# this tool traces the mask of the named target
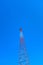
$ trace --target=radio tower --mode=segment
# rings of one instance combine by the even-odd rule
[[[22,28],[20,28],[20,44],[19,55],[19,65],[29,65],[29,61],[27,52],[25,43],[24,39],[23,32]]]

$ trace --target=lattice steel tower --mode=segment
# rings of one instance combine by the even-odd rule
[[[23,33],[22,28],[20,28],[20,43],[19,54],[19,65],[29,65],[29,61],[27,52],[25,43]]]

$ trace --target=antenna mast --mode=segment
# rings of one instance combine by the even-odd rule
[[[19,65],[29,65],[29,61],[26,48],[24,40],[23,31],[21,27],[20,29],[20,44],[19,55]]]

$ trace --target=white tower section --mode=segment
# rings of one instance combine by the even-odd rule
[[[23,43],[24,42],[23,33],[22,28],[20,28],[20,43]]]

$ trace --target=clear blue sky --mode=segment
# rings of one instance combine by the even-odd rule
[[[19,28],[22,27],[23,28],[25,40],[28,53],[28,54],[30,61],[30,65],[43,65],[43,0],[0,0],[0,65],[20,65],[16,62],[18,62],[18,56],[19,42]]]

